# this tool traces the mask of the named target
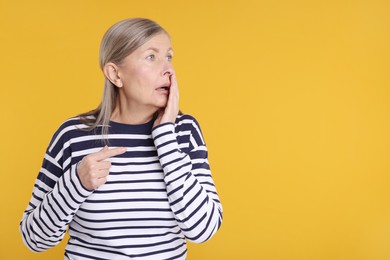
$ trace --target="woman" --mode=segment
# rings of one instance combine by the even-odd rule
[[[65,259],[186,259],[186,240],[199,244],[211,238],[221,225],[222,209],[210,172],[207,156],[207,150],[198,123],[192,116],[179,113],[178,102],[179,97],[177,81],[171,61],[173,54],[168,33],[152,20],[136,18],[124,20],[112,26],[103,37],[100,52],[100,65],[105,77],[105,87],[102,101],[97,109],[65,121],[54,135],[45,155],[42,167],[35,183],[32,197],[20,225],[23,241],[33,251],[44,251],[54,246],[62,240],[68,227],[70,238],[66,247]]]

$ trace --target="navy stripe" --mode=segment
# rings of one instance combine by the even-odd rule
[[[178,151],[174,150],[170,150],[172,151],[169,151],[160,155],[159,154],[159,158],[160,160],[165,157]]]
[[[199,196],[201,192],[201,190],[199,190],[197,194],[196,193],[194,197],[192,197],[192,198],[184,207],[174,213],[177,215],[187,210],[188,207],[189,209],[189,207]]]
[[[121,193],[144,192],[164,192],[167,190],[163,189],[115,189],[117,190],[113,189],[115,190],[95,190],[94,192],[95,194],[112,193]]]
[[[176,143],[176,140],[169,140],[159,145],[156,145],[157,150],[163,148],[165,146],[169,146],[167,145]]]
[[[103,223],[118,222],[122,222],[143,221],[141,222],[150,221],[173,221],[176,219],[172,218],[126,218],[108,219],[88,219],[78,216],[76,217],[79,219],[87,222],[98,223]]]
[[[168,135],[172,133],[171,131],[167,131],[165,132],[164,132],[156,136],[154,139],[157,140],[162,137]]]
[[[34,217],[33,216],[32,220],[35,224],[41,231],[42,232],[48,237],[49,237],[49,233],[48,235],[41,226],[42,223],[51,233],[55,233],[55,231],[44,221],[39,221]],[[54,235],[53,235],[54,237],[56,236]]]
[[[172,196],[174,194],[178,191],[182,191],[181,190],[184,186],[185,185],[181,185],[177,187],[176,187],[170,191],[168,192],[168,196]]]
[[[180,229],[179,231],[175,232],[167,232],[159,234],[155,234],[137,235],[130,235],[112,236],[96,236],[92,235],[89,233],[87,233],[79,231],[77,232],[79,233],[94,239],[105,240],[125,239],[128,238],[146,238],[159,237],[163,237],[168,235],[175,234],[177,235],[181,233]],[[151,244],[146,244],[142,246],[156,246],[152,244]],[[159,244],[156,243],[156,245],[159,245]]]
[[[161,179],[153,179],[149,180],[130,180],[114,181],[107,181],[106,184],[126,184],[143,183],[161,183],[165,182]]]
[[[163,171],[161,170],[148,170],[144,171],[131,171],[115,172],[111,172],[110,175],[121,175],[138,174],[143,174],[156,173],[160,173]]]
[[[112,210],[114,209],[106,210],[89,210],[82,208],[80,208],[79,211],[90,213],[109,213],[128,212],[170,212],[170,209],[162,208],[140,208],[132,209],[134,208],[128,209],[118,209]]]
[[[171,173],[176,172],[185,167],[191,165],[191,163],[186,163],[182,165],[181,165],[174,169],[170,170],[168,170],[170,171],[166,173],[166,176],[170,175]]]
[[[101,228],[89,227],[78,222],[79,221],[74,220],[74,222],[85,229],[99,231],[117,230],[134,229],[172,229],[177,227],[177,225],[173,225],[157,226],[150,225],[140,226],[139,225],[135,226],[129,226],[111,227]]]
[[[133,199],[117,199],[99,200],[88,200],[84,202],[86,203],[114,203],[133,202],[164,202],[169,200],[166,198],[135,198]]]
[[[188,216],[187,218],[179,220],[179,221],[183,223],[187,221],[192,218],[193,215],[197,213],[202,206],[207,202],[207,198],[205,198],[199,206],[189,215]],[[182,228],[183,230],[185,229],[183,228]]]
[[[53,197],[51,199],[52,203],[49,203],[48,206],[49,206],[51,211],[55,213],[56,216],[59,221],[62,221],[61,217],[58,215],[61,213],[65,215],[67,215],[67,211],[65,211],[61,205],[57,200],[57,198]],[[61,212],[59,212],[54,210],[54,204],[59,208]],[[61,196],[63,200],[65,199],[62,194]],[[62,205],[65,206],[67,205]]]
[[[164,164],[162,164],[163,169],[164,168],[167,167],[172,164],[182,161],[187,155],[184,155],[184,156],[177,158],[168,162]]]
[[[143,248],[147,247],[160,246],[162,245],[171,243],[177,240],[181,240],[183,238],[178,237],[174,237],[174,238],[156,243],[140,244],[136,244],[132,245],[128,244],[123,245],[111,246],[113,249],[120,249],[139,248]],[[83,242],[85,244],[97,246],[106,246],[99,243],[92,243],[89,241],[87,241],[79,237],[78,240],[79,241]],[[134,257],[136,255],[131,255],[131,257]]]
[[[119,166],[124,165],[128,166],[133,165],[148,165],[152,164],[159,163],[159,160],[151,160],[153,161],[143,162],[113,162],[110,164],[117,166],[115,165]]]
[[[52,228],[60,229],[63,227],[58,225],[57,225],[55,221],[53,220],[52,215],[53,217],[57,217],[58,220],[59,218],[59,217],[57,213],[52,211],[54,215],[54,216],[49,213],[45,207],[42,207],[42,209],[48,218],[49,218],[50,221],[51,222],[46,224],[51,224]],[[34,216],[35,218],[35,215]]]
[[[193,237],[190,238],[194,240],[195,240],[200,238],[207,230],[210,225],[212,219],[212,215],[210,215],[209,217],[209,221],[208,219],[207,223],[204,228],[197,236]],[[214,209],[214,204],[213,206],[213,211]]]

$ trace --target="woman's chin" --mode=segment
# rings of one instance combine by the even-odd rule
[[[156,107],[160,109],[163,108],[165,108],[167,105],[167,100],[158,100],[160,101],[156,102]]]

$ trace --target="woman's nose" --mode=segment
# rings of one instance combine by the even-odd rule
[[[165,76],[165,75],[170,76],[173,74],[174,74],[174,69],[172,63],[169,61],[165,61],[163,67],[162,75]]]

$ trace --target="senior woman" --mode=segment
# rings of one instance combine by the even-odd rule
[[[55,133],[47,149],[41,169],[35,183],[31,199],[20,223],[22,238],[27,247],[37,252],[46,250],[61,242],[68,228],[70,237],[66,247],[65,259],[186,259],[187,251],[186,241],[200,243],[209,240],[220,227],[222,220],[222,207],[210,171],[207,155],[207,149],[198,123],[192,116],[180,113],[178,87],[172,63],[173,51],[168,33],[153,20],[134,18],[121,21],[111,27],[104,35],[100,50],[100,65],[105,77],[104,94],[100,105],[94,110],[66,120]]]

